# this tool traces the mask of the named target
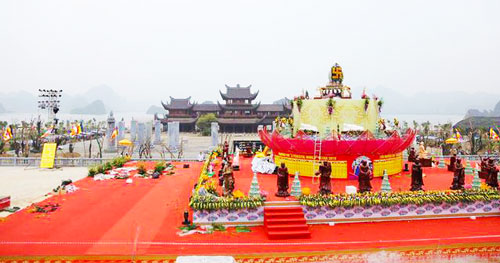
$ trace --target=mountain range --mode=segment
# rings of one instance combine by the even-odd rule
[[[437,92],[433,93],[417,92],[411,95],[402,93],[392,89],[381,87],[366,90],[368,95],[376,94],[380,98],[384,100],[382,111],[391,114],[461,114],[466,115],[489,114],[493,112],[500,112],[500,107],[498,104],[495,110],[490,112],[500,100],[500,94],[486,93],[446,92]],[[85,107],[97,100],[101,100],[107,113],[111,110],[119,112],[152,112],[161,110],[160,100],[169,96],[178,97],[172,93],[159,94],[162,96],[156,101],[138,98],[132,95],[123,95],[118,93],[112,88],[106,85],[99,85],[79,94],[69,94],[63,93],[60,109],[62,113],[70,113],[72,110]],[[37,95],[24,91],[16,91],[8,93],[0,93],[0,103],[7,112],[37,112]],[[265,98],[260,94],[256,101],[271,102],[282,98]],[[353,98],[359,98],[363,88],[354,88]],[[192,101],[199,100],[203,98],[196,98],[196,94],[194,94]],[[291,98],[294,96],[290,95],[287,97]],[[468,109],[478,109],[470,111]]]

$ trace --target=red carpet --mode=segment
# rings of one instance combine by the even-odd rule
[[[191,163],[191,168],[183,170],[181,164],[177,164],[176,174],[172,176],[165,176],[157,180],[135,178],[133,184],[128,185],[122,180],[94,181],[88,177],[75,183],[81,190],[71,194],[52,197],[42,203],[55,202],[61,205],[57,211],[47,214],[28,213],[26,209],[10,216],[0,222],[0,255],[134,255],[239,254],[271,253],[282,252],[301,252],[423,246],[427,248],[440,248],[444,245],[465,243],[478,244],[487,242],[496,244],[500,242],[499,218],[455,219],[370,223],[339,224],[334,226],[320,225],[310,226],[311,239],[299,239],[287,242],[271,241],[267,238],[264,227],[253,227],[251,233],[238,233],[232,228],[225,232],[217,232],[205,235],[197,234],[181,237],[176,234],[182,220],[182,212],[187,209],[188,198],[199,175],[200,163]],[[447,189],[451,181],[451,174],[438,169],[431,170],[426,168],[425,189]],[[249,168],[250,159],[241,159],[242,170],[236,173],[236,188],[248,191],[251,175]],[[271,175],[258,175],[261,188],[269,189],[270,197],[275,186],[275,177]],[[390,178],[393,189],[408,189],[409,179],[406,175]],[[355,184],[355,182],[336,180],[334,184],[334,191],[343,191],[346,184]],[[380,178],[373,183],[376,190],[380,187]],[[308,186],[307,180],[303,180],[303,185]],[[315,193],[315,186],[310,185]]]

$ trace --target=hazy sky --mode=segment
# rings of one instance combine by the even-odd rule
[[[462,91],[500,93],[500,1],[316,1],[144,1],[89,1],[37,1],[5,0],[0,2],[0,93],[21,89],[34,92],[39,88],[57,88],[73,94],[104,84],[128,96],[156,101],[167,98],[192,96],[198,101],[221,99],[217,91],[227,84],[253,85],[253,90],[260,90],[260,99],[268,102],[286,96],[290,97],[305,89],[313,90],[326,83],[329,67],[336,61],[344,68],[345,83],[356,89],[380,86],[408,93],[419,91]]]

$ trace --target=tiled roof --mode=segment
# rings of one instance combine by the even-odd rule
[[[251,93],[250,89],[251,85],[247,87],[242,87],[241,88],[239,84],[235,87],[231,87],[225,84],[226,88],[226,93],[224,93],[220,92],[221,95],[223,99],[251,99],[253,100],[258,95],[258,91],[255,93]]]
[[[190,101],[191,97],[189,97],[185,99],[178,99],[170,97],[170,103],[166,104],[162,102],[163,107],[167,110],[174,109],[188,109],[192,107],[193,105]]]
[[[257,109],[257,111],[284,111],[284,106],[280,104],[261,104]]]
[[[211,112],[220,111],[220,107],[216,104],[195,104],[193,108],[193,111],[206,111]]]

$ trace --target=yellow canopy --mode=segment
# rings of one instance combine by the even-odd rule
[[[118,141],[119,145],[126,146],[130,146],[134,144],[129,140],[127,139],[122,139],[124,140],[120,140],[119,143]]]
[[[455,138],[449,138],[444,142],[447,144],[453,144],[458,143],[458,140]]]

